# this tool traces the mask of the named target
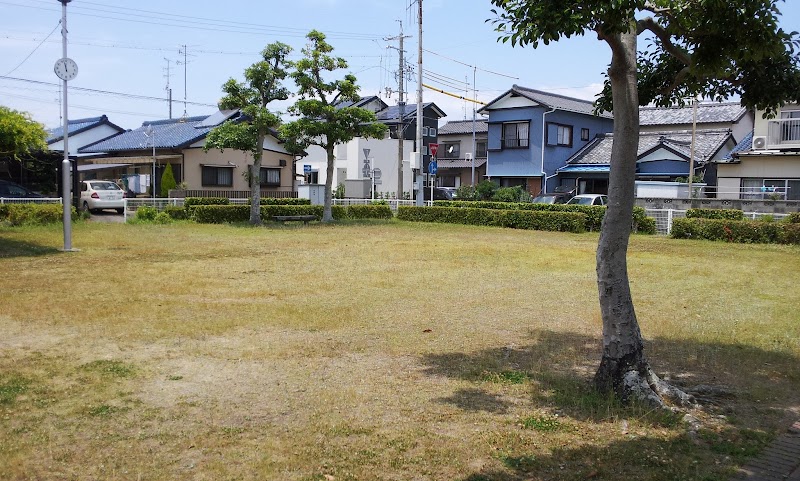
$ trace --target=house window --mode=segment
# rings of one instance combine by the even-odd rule
[[[431,137],[436,137],[437,133],[437,129],[432,127],[431,127],[429,128],[428,129],[428,133],[427,135]]]
[[[260,172],[260,185],[265,186],[281,186],[281,181],[280,177],[281,169],[275,168],[262,168]]]
[[[452,143],[443,143],[439,155],[440,158],[452,159],[456,159],[460,158],[460,143],[456,142]]]
[[[502,144],[503,148],[529,148],[529,122],[515,122],[513,123],[503,123],[503,135]]]
[[[552,123],[547,123],[547,145],[556,146],[563,146],[572,147],[572,126]]]
[[[202,166],[202,186],[217,186],[230,187],[233,183],[233,167],[223,166]]]
[[[429,129],[427,126],[423,126],[422,129],[422,133],[423,137],[425,136],[429,136]]]
[[[478,158],[483,158],[487,157],[487,143],[486,139],[481,141],[477,141],[476,144],[476,153],[475,157]]]
[[[590,137],[590,133],[588,128],[582,128],[581,131],[581,140],[584,141],[588,141]]]

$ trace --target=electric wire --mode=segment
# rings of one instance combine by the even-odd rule
[[[34,49],[15,67],[4,75],[9,75],[21,67],[49,38],[56,30],[61,23],[60,19],[57,24],[53,29]]]

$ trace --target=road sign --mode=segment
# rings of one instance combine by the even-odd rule
[[[430,143],[429,146],[429,150],[431,155],[435,157],[436,156],[438,151],[439,145],[438,143]]]
[[[303,166],[303,170],[304,174],[308,174],[311,173],[312,167],[310,164],[304,164]]]
[[[365,160],[369,158],[369,154],[371,150],[372,149],[366,148],[361,149],[363,150]]]
[[[429,163],[429,167],[428,170],[430,174],[435,175],[436,175],[438,170],[438,166],[436,161],[432,161]]]
[[[373,170],[373,178],[377,180],[380,179],[381,179],[382,173],[382,171],[378,168],[377,168]]]

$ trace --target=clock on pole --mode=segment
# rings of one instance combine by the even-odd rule
[[[78,67],[76,62],[69,58],[65,57],[57,60],[54,66],[54,71],[57,76],[61,79],[66,81],[74,79],[78,73]]]

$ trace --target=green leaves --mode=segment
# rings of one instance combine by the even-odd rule
[[[0,105],[0,156],[8,156],[17,159],[21,156],[28,154],[34,151],[47,150],[47,145],[45,141],[47,135],[42,125],[33,121],[28,113],[17,111]]]

